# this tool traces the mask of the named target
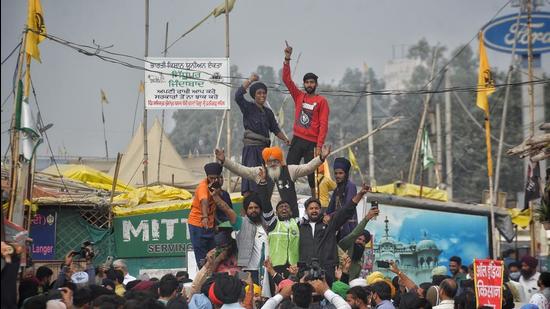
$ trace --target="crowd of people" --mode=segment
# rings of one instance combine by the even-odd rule
[[[290,64],[293,49],[287,44],[283,68],[283,80],[295,102],[295,117],[292,141],[283,133],[266,101],[267,88],[254,73],[236,92],[235,99],[243,115],[244,143],[241,164],[225,157],[224,150],[216,149],[216,161],[204,166],[206,176],[195,190],[188,219],[189,231],[198,270],[193,279],[185,272],[167,274],[158,279],[142,275],[137,278],[130,275],[126,262],[120,259],[108,264],[92,265],[92,249],[80,255],[85,261],[85,268],[74,262],[75,253],[68,253],[55,279],[53,270],[46,267],[30,268],[22,276],[16,289],[19,256],[2,241],[2,308],[184,308],[201,309],[224,308],[335,308],[340,309],[477,308],[473,267],[462,265],[461,257],[453,256],[447,266],[436,266],[432,271],[432,281],[415,283],[394,261],[388,261],[390,278],[379,271],[362,272],[365,256],[365,247],[372,239],[366,225],[381,212],[372,206],[362,218],[357,216],[356,206],[371,189],[365,184],[358,188],[350,179],[350,162],[345,158],[336,158],[333,163],[334,181],[325,162],[332,148],[324,143],[328,132],[329,105],[324,97],[316,93],[317,75],[308,72],[303,78],[304,91],[300,90],[291,79]],[[514,308],[514,302],[525,303],[540,309],[548,309],[550,297],[550,273],[537,273],[538,260],[528,256],[519,261],[507,260],[502,292],[503,300],[502,308]],[[224,168],[241,177],[244,200],[241,214],[234,209],[228,192],[222,189]],[[300,216],[295,181],[306,176],[313,196],[304,202],[305,214]],[[271,147],[270,132],[290,147],[285,158],[281,147]],[[248,101],[245,97],[247,90],[254,101]],[[229,222],[229,227],[222,227],[222,222]]]

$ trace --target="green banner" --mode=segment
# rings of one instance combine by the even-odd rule
[[[187,256],[187,252],[192,249],[187,222],[189,210],[174,211],[114,218],[114,229],[117,257],[153,257],[176,256]]]

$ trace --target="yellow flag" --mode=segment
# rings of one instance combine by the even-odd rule
[[[26,35],[26,53],[30,55],[38,61],[41,62],[40,55],[40,51],[38,45],[45,37],[39,34],[46,34],[46,28],[44,22],[43,12],[40,0],[28,0],[28,11],[27,26],[29,30]]]
[[[142,81],[140,81],[139,87],[138,91],[140,92],[138,93],[144,93],[144,82]]]
[[[101,94],[101,103],[109,103],[105,93],[102,89],[100,90]]]
[[[351,164],[351,166],[355,169],[359,171],[360,169],[359,165],[358,164],[355,156],[352,150],[351,151],[351,147],[349,147],[348,150],[348,154],[349,160]]]
[[[225,7],[226,9],[225,1],[222,2],[222,3],[213,10],[211,14],[215,17],[217,17],[225,13]],[[228,5],[227,5],[229,13],[232,10],[235,3],[235,0],[228,0]]]
[[[485,111],[486,115],[489,113],[488,96],[492,94],[495,90],[494,78],[492,73],[490,67],[487,57],[483,37],[483,32],[480,32],[479,37],[479,66],[477,90],[478,90],[476,103],[478,107]]]

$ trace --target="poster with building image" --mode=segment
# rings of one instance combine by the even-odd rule
[[[489,221],[487,216],[455,213],[418,209],[380,204],[380,217],[368,223],[367,228],[374,236],[374,252],[375,260],[396,261],[400,269],[412,279],[418,283],[431,281],[431,272],[434,267],[441,265],[448,267],[449,258],[455,255],[461,257],[464,265],[473,263],[474,258],[486,258],[490,256],[489,237]],[[388,269],[378,269],[375,262],[372,270],[382,272],[390,278],[394,276]]]
[[[147,109],[192,109],[209,110],[230,109],[230,104],[230,66],[228,58],[164,58],[148,57],[145,62],[145,103]]]

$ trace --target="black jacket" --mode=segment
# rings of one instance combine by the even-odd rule
[[[346,206],[334,212],[328,225],[323,223],[322,217],[315,223],[315,232],[313,237],[311,226],[309,221],[305,220],[299,224],[300,238],[300,262],[310,263],[312,258],[318,258],[321,265],[326,266],[334,266],[338,264],[338,257],[336,233],[356,212],[356,204],[351,200]]]

